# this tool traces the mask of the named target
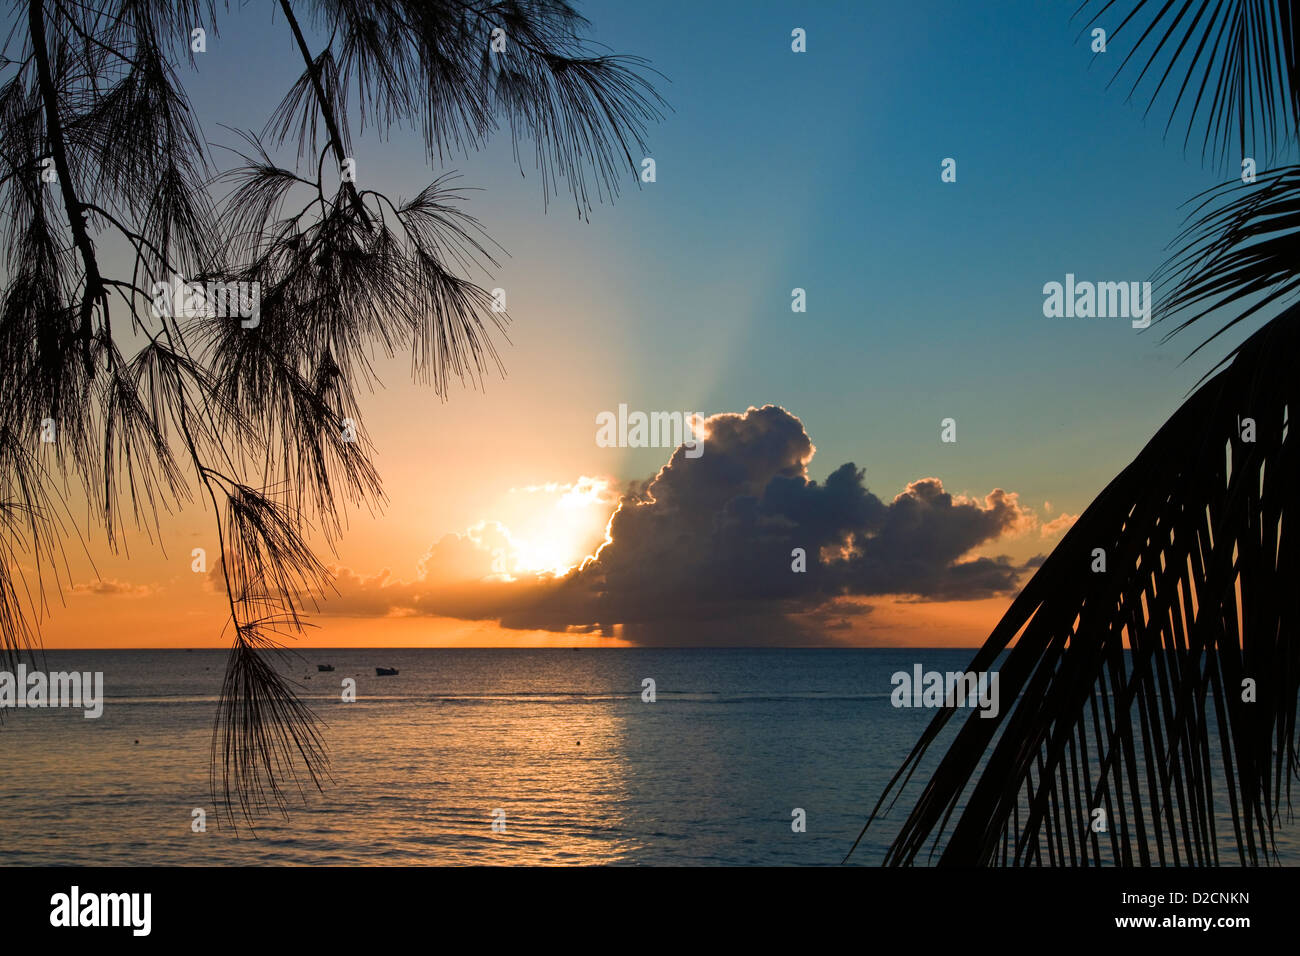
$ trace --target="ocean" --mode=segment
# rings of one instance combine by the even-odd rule
[[[891,706],[893,672],[965,669],[969,650],[604,649],[531,649],[291,650],[283,665],[321,720],[332,763],[325,789],[295,800],[287,818],[272,813],[252,829],[219,825],[208,786],[211,734],[226,652],[213,650],[49,651],[43,655],[44,670],[103,671],[106,691],[102,718],[87,720],[80,709],[4,710],[0,731],[0,865],[444,865],[515,864],[724,865],[839,865],[881,792],[934,712]],[[868,831],[852,862],[879,864],[905,807]],[[1300,862],[1294,827],[1279,840],[1283,862]],[[342,701],[343,679],[356,680],[357,701]],[[645,679],[654,680],[655,701],[642,700]],[[398,676],[376,677],[375,666],[395,666]],[[193,831],[200,810],[207,830]]]

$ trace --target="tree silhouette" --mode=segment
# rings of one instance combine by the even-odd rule
[[[1162,293],[1156,316],[1173,324],[1165,339],[1213,315],[1219,326],[1195,351],[1242,322],[1260,322],[1259,328],[1222,360],[1128,467],[1099,494],[1023,589],[970,665],[986,671],[1015,640],[999,670],[1003,699],[1016,702],[996,720],[968,718],[958,729],[885,856],[889,864],[912,864],[927,846],[942,864],[1211,865],[1220,863],[1216,813],[1225,790],[1238,860],[1244,866],[1275,858],[1275,828],[1297,772],[1296,711],[1300,685],[1295,508],[1300,469],[1288,426],[1299,395],[1293,369],[1300,350],[1300,255],[1300,166],[1283,166],[1199,196],[1186,231],[1156,278]],[[1087,29],[1111,27],[1109,43],[1136,36],[1119,72],[1136,73],[1132,91],[1149,90],[1150,102],[1188,120],[1185,147],[1201,134],[1206,158],[1226,159],[1233,148],[1263,164],[1295,146],[1300,119],[1300,35],[1289,0],[1189,0],[1183,3],[1086,2]],[[866,826],[893,804],[957,709],[940,709],[874,808]],[[1107,572],[1091,573],[1097,548],[1106,554]]]
[[[69,582],[63,545],[84,532],[69,509],[69,495],[84,491],[96,533],[117,550],[126,519],[153,536],[163,515],[201,496],[214,507],[232,643],[213,735],[213,793],[237,821],[287,804],[285,787],[320,787],[329,767],[318,724],[264,653],[305,628],[304,612],[331,584],[308,539],[313,530],[332,545],[342,530],[341,510],[384,501],[356,395],[376,384],[370,356],[410,351],[414,377],[445,397],[452,383],[475,384],[498,360],[492,336],[507,319],[470,275],[492,269],[494,246],[464,207],[452,173],[442,173],[409,202],[361,185],[348,111],[380,129],[419,129],[431,165],[477,150],[493,135],[508,129],[521,165],[529,142],[547,200],[565,184],[580,217],[617,194],[620,176],[636,172],[647,127],[663,114],[643,60],[599,53],[581,35],[588,23],[561,0],[306,0],[274,6],[304,69],[259,134],[244,131],[216,162],[180,77],[202,30],[218,30],[217,6],[192,0],[19,0],[0,75],[0,215],[7,251],[0,314],[0,652],[9,663],[36,646],[49,590]],[[105,264],[105,243],[131,250],[124,268]],[[271,156],[296,136],[296,157],[287,168]],[[316,50],[300,24],[329,39]],[[25,558],[38,569],[31,581],[22,572]]]

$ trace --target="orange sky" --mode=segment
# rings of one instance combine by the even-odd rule
[[[663,374],[663,387],[650,393],[635,385],[640,354],[615,277],[554,269],[530,254],[543,244],[557,255],[579,255],[562,244],[580,234],[593,245],[614,243],[628,232],[618,205],[591,223],[541,228],[527,216],[500,225],[526,253],[512,263],[509,284],[516,293],[511,307],[528,318],[509,326],[510,344],[502,352],[509,374],[488,379],[481,390],[453,390],[447,402],[410,381],[409,357],[376,362],[383,388],[360,399],[389,502],[381,515],[353,511],[336,555],[321,547],[322,561],[366,580],[388,573],[394,580],[413,581],[431,547],[443,537],[497,521],[528,547],[524,567],[549,567],[565,555],[574,563],[599,546],[606,521],[625,482],[653,477],[672,450],[611,448],[596,445],[593,411],[630,401],[634,407],[739,412],[744,408],[711,409],[704,397],[728,364],[729,342],[745,332],[744,307],[703,325]],[[218,552],[211,506],[198,495],[182,513],[162,516],[161,540],[129,532],[121,554],[107,553],[99,529],[81,520],[90,554],[70,539],[62,594],[47,586],[49,612],[39,626],[45,647],[226,647],[224,597],[191,568],[193,548],[204,548],[212,561]],[[621,642],[615,637],[505,629],[488,620],[316,616],[298,646],[582,646]],[[996,486],[1017,490],[1006,464],[983,445],[963,445],[958,456],[937,445],[910,466],[873,446],[874,419],[863,417],[856,448],[822,446],[808,468],[818,481],[846,460],[868,461],[866,480],[871,490],[887,502],[910,480],[938,474],[950,492],[980,500]],[[1001,597],[975,601],[919,603],[887,598],[871,598],[872,612],[829,634],[835,642],[872,645],[961,646],[981,643],[1010,600]],[[1038,523],[1018,536],[1000,538],[975,554],[1008,555],[1019,562],[1049,550],[1064,529],[1042,527],[1087,503],[1067,493],[1064,508],[1026,501]],[[526,490],[573,487],[586,475],[604,482],[604,496],[557,515],[564,493]],[[589,315],[610,316],[605,337],[590,336]],[[803,420],[812,440],[835,421]]]
[[[87,595],[69,595],[67,607],[58,609],[44,629],[44,646],[50,648],[133,647],[227,647],[219,632],[224,608],[224,596],[195,590],[183,609],[155,594],[94,599]],[[504,629],[494,622],[431,617],[374,619],[317,616],[303,638],[288,643],[303,647],[509,647],[632,646],[628,641],[615,637]],[[983,642],[1009,604],[1009,599],[994,598],[963,602],[906,602],[895,599],[874,599],[870,625],[834,636],[848,645],[885,646],[976,646]]]
[[[395,444],[409,453],[386,462],[390,503],[385,516],[354,515],[336,556],[322,555],[326,563],[340,571],[340,587],[349,594],[362,588],[440,579],[447,571],[427,562],[432,544],[452,533],[482,542],[482,566],[461,569],[466,578],[514,576],[524,580],[534,571],[560,571],[598,548],[623,482],[613,477],[583,478],[583,469],[630,454],[616,449],[566,448],[579,464],[567,474],[545,442],[528,448],[527,426],[496,442],[487,442],[489,410],[476,415],[448,414],[434,427],[417,415],[402,419],[407,430]],[[210,575],[192,572],[192,548],[206,548],[210,562],[215,557],[210,510],[195,507],[164,522],[164,552],[139,535],[128,538],[129,552],[114,556],[92,548],[97,577],[85,555],[68,554],[74,586],[63,588],[62,603],[54,592],[42,633],[45,647],[226,647],[226,599]],[[429,616],[343,616],[332,613],[310,615],[312,626],[295,644],[306,647],[401,646],[627,646],[621,637],[502,628],[495,621]],[[980,644],[1009,604],[1009,596],[967,601],[919,601],[886,597],[861,598],[871,613],[840,619],[840,626],[825,632],[833,643],[890,646],[964,646]],[[1071,518],[1044,510],[1019,533],[997,539],[975,553],[1012,555],[1018,561],[1049,550]],[[491,549],[508,533],[510,553],[504,560]],[[419,467],[424,454],[445,464],[437,470]],[[461,448],[461,456],[448,461],[436,448]]]

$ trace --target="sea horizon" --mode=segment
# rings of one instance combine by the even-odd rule
[[[301,698],[320,719],[332,777],[319,793],[306,781],[303,795],[289,788],[288,817],[266,813],[254,825],[224,817],[210,797],[211,735],[227,652],[219,649],[45,650],[47,669],[104,673],[103,716],[90,721],[71,709],[0,710],[0,757],[10,770],[0,788],[8,834],[0,865],[385,865],[390,864],[837,865],[844,859],[886,784],[936,711],[894,704],[892,676],[914,670],[960,671],[969,661],[973,648],[598,648],[618,654],[580,654],[566,648],[297,648],[275,655]],[[896,812],[871,825],[850,863],[879,865],[902,817]],[[1226,796],[1220,795],[1220,853],[1232,864]],[[1294,832],[1279,830],[1281,861],[1300,863]],[[354,681],[355,701],[343,701],[347,680]],[[375,667],[396,668],[396,676],[376,676]]]

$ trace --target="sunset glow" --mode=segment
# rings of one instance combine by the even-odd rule
[[[618,639],[643,644],[686,630],[703,644],[756,641],[760,621],[789,624],[781,639],[796,645],[978,644],[1043,557],[1207,367],[1179,364],[1125,323],[1049,320],[1042,312],[1042,282],[1069,274],[1110,278],[1097,249],[1147,275],[1178,222],[1178,204],[1210,185],[1194,168],[1166,169],[1157,183],[1092,183],[1058,213],[1080,227],[1060,234],[1039,219],[1062,200],[1057,181],[1020,182],[1012,197],[984,170],[1080,131],[1056,119],[1055,103],[1086,97],[1089,140],[1113,142],[1121,118],[1061,60],[1019,66],[1048,71],[1033,97],[1034,129],[1022,129],[1023,104],[975,124],[1001,98],[991,87],[960,88],[950,119],[927,113],[935,90],[911,102],[912,87],[827,86],[827,75],[857,70],[861,53],[848,39],[876,16],[848,10],[805,57],[753,37],[755,89],[742,91],[709,69],[710,41],[681,38],[639,7],[600,8],[609,37],[645,38],[690,107],[662,127],[680,162],[659,155],[658,181],[631,176],[616,202],[560,211],[571,181],[539,174],[502,136],[454,162],[469,191],[438,202],[476,217],[497,247],[466,276],[488,294],[508,293],[509,324],[488,337],[502,364],[439,389],[411,373],[410,354],[374,355],[375,388],[357,388],[355,414],[373,448],[382,501],[333,488],[341,533],[329,536],[319,515],[302,516],[304,535],[332,578],[301,607],[308,629],[288,639],[298,645],[538,646]],[[19,553],[45,647],[229,646],[229,614],[212,503],[202,490],[159,511],[160,523],[119,521],[111,547],[93,521],[69,536],[65,563]],[[250,9],[249,27],[184,79],[209,139],[263,124],[303,69]],[[437,176],[413,130],[356,129],[360,184],[410,198]],[[980,47],[956,39],[986,30],[982,17],[963,11],[946,24],[944,62],[955,76],[986,75]],[[931,29],[898,18],[890,23],[902,58],[932,57]],[[796,137],[771,117],[795,115],[820,98],[849,124],[809,123]],[[742,144],[764,159],[742,177],[713,161],[716,142]],[[692,415],[699,457],[682,456],[657,419]],[[826,166],[788,203],[773,204],[811,157],[843,157],[844,170]],[[1135,121],[1126,131],[1145,169],[1167,160],[1164,144]],[[946,223],[944,228],[876,243],[857,224]],[[600,415],[621,409],[652,428],[623,427],[617,443],[600,443]],[[129,261],[132,246],[110,226],[94,223],[104,259]],[[250,486],[285,490],[284,475],[263,475],[265,449],[248,449]],[[81,517],[95,512],[103,483],[89,496],[72,481],[66,512]],[[938,178],[951,138],[967,143],[959,180]],[[1142,231],[1095,227],[1142,205]],[[1021,216],[1026,228],[985,241],[983,224]],[[259,296],[262,329],[274,327],[276,298]],[[920,262],[944,262],[954,273],[941,283]],[[894,151],[876,149],[883,128],[902,138]],[[178,442],[173,452],[188,482],[193,468]],[[704,622],[744,619],[726,636]],[[957,441],[941,440],[941,422],[953,419]],[[764,33],[787,35],[792,26],[771,20]],[[793,289],[806,296],[806,312],[792,311]],[[306,38],[325,50],[329,32]]]
[[[567,484],[551,483],[514,489],[499,502],[500,511],[509,517],[501,522],[508,530],[508,546],[495,556],[500,560],[495,567],[512,577],[524,573],[564,576],[593,554],[603,539],[606,524],[615,506],[608,479],[584,477]]]

